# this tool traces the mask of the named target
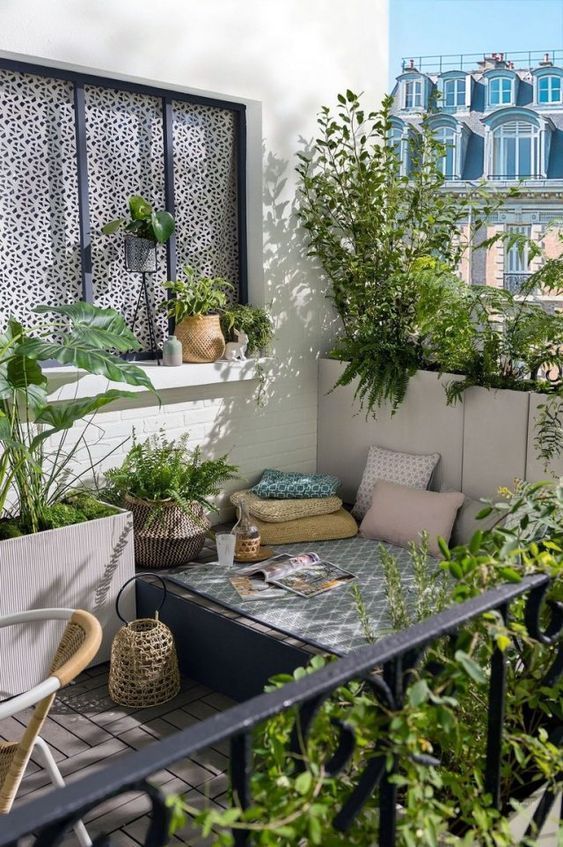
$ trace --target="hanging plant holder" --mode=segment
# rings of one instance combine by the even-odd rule
[[[155,273],[157,270],[157,262],[156,243],[148,239],[130,235],[126,235],[124,239],[125,243],[125,261],[127,272],[144,273]]]

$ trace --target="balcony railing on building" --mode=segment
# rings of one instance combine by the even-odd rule
[[[509,272],[503,274],[503,287],[513,294],[519,294],[523,286],[531,276],[531,272]],[[532,293],[537,293],[537,289],[534,289]]]
[[[558,65],[563,64],[563,49],[543,51],[514,51],[488,55],[483,53],[430,55],[402,58],[402,68],[403,72],[413,68],[426,73],[442,73],[449,70],[455,70],[476,71],[483,63],[490,63],[492,59],[507,66],[530,69],[542,65]]]

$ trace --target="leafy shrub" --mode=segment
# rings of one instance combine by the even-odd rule
[[[246,333],[249,339],[247,353],[251,355],[262,350],[269,348],[273,337],[273,329],[272,320],[266,309],[250,305],[235,303],[223,310],[221,316],[221,326],[226,340],[230,339],[234,329],[240,330]]]
[[[204,276],[198,276],[195,270],[187,264],[184,268],[185,279],[163,283],[163,287],[175,296],[163,305],[169,316],[174,318],[177,324],[187,317],[205,315],[221,310],[226,306],[228,298],[228,292],[234,288],[231,283],[220,277],[213,278]]]
[[[207,460],[203,459],[201,448],[197,446],[193,449],[188,448],[189,437],[187,433],[175,441],[167,439],[164,429],[142,442],[138,442],[133,433],[133,444],[120,467],[106,471],[105,476],[109,486],[107,494],[113,501],[122,499],[126,495],[157,503],[170,499],[186,512],[190,512],[192,503],[198,503],[210,510],[217,510],[208,498],[219,493],[221,483],[234,478],[238,471],[237,466],[227,463],[227,456]]]

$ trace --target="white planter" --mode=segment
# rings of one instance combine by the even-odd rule
[[[133,522],[131,512],[120,512],[116,515],[22,537],[0,541],[0,615],[38,608],[81,608],[92,612],[102,624],[103,638],[100,650],[93,664],[108,661],[113,637],[121,624],[115,612],[115,599],[120,586],[134,574]],[[47,674],[64,625],[59,621],[0,629],[0,699],[20,692],[35,684]],[[120,603],[121,613],[129,618],[135,615],[134,585]]]
[[[323,359],[319,366],[318,471],[337,475],[343,482],[343,497],[352,503],[360,482],[369,447],[374,444],[390,449],[415,453],[440,452],[441,460],[431,484],[432,488],[458,490],[473,498],[494,497],[500,485],[512,486],[515,477],[532,481],[563,475],[563,456],[555,461],[547,474],[537,457],[534,445],[534,420],[538,404],[546,398],[534,393],[472,387],[463,394],[463,402],[447,406],[443,384],[462,377],[445,374],[441,378],[434,372],[418,371],[410,381],[405,400],[393,416],[388,405],[376,410],[376,417],[367,417],[354,399],[355,383],[331,391],[346,366],[338,361]]]

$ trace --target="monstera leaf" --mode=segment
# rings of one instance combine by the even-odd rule
[[[21,353],[29,358],[42,360],[55,359],[63,365],[72,365],[87,372],[104,376],[111,381],[141,386],[150,391],[154,390],[150,378],[144,370],[133,364],[122,360],[115,356],[102,350],[96,349],[79,341],[60,344],[39,339],[27,339],[17,348]]]
[[[73,340],[78,339],[81,343],[104,350],[114,349],[123,352],[139,349],[141,346],[121,315],[113,309],[109,308],[103,309],[81,300],[68,305],[58,306],[39,306],[33,310],[38,314],[52,313],[68,319],[69,323],[69,330],[67,344],[71,344]]]
[[[134,397],[134,392],[111,389],[103,393],[90,397],[54,404],[46,403],[38,411],[35,418],[36,423],[46,424],[49,428],[39,433],[32,441],[31,449],[35,448],[39,443],[57,432],[71,428],[75,423],[118,399]]]

